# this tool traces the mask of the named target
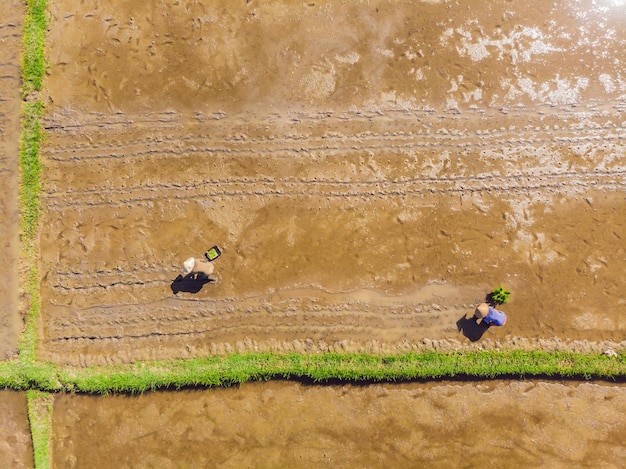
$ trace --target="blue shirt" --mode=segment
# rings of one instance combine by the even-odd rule
[[[505,324],[507,318],[505,313],[497,310],[490,306],[488,313],[483,320],[490,325],[501,326]]]

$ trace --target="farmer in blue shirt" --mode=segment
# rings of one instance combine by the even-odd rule
[[[486,324],[492,326],[503,326],[506,322],[507,318],[505,313],[498,310],[486,303],[481,303],[476,309],[474,316],[478,323],[481,319]]]

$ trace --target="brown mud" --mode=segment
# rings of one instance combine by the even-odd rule
[[[18,198],[20,117],[21,107],[20,81],[21,73],[20,65],[22,38],[23,2],[16,0],[7,0],[0,3],[0,188],[0,262],[1,268],[0,275],[0,359],[5,359],[15,355],[17,349],[18,337],[22,327],[19,311],[18,263],[19,253],[19,223]]]
[[[0,390],[0,460],[2,463],[2,467],[11,468],[30,468],[34,467],[32,441],[29,426],[26,397],[25,393],[4,390]]]
[[[137,396],[117,396],[99,397],[62,394],[55,397],[53,424],[53,467],[116,467],[120,468],[159,467],[269,468],[286,467],[382,468],[437,467],[544,467],[548,468],[579,467],[619,468],[626,457],[626,387],[613,385],[512,382],[413,384],[354,386],[311,386],[279,381],[247,384],[239,388],[153,393]]]
[[[44,181],[41,250],[43,337],[41,357],[55,362],[84,365],[194,356],[248,350],[304,351],[335,350],[391,351],[423,348],[510,347],[593,350],[622,346],[626,327],[625,271],[626,207],[626,76],[622,76],[626,35],[614,6],[599,6],[592,2],[389,2],[165,2],[154,0],[137,5],[126,2],[52,2],[48,47],[46,140],[42,150]],[[500,282],[513,291],[506,326],[471,335],[463,319]],[[198,256],[215,243],[223,248],[214,283],[173,282],[187,257]]]

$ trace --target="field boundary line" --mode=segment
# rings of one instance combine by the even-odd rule
[[[23,27],[22,90],[22,128],[19,147],[19,167],[20,257],[22,264],[19,281],[24,292],[23,298],[20,302],[20,309],[25,319],[24,329],[20,335],[18,343],[18,360],[6,364],[14,372],[8,374],[11,380],[27,379],[25,384],[29,426],[33,448],[34,465],[36,469],[48,469],[51,465],[51,446],[53,395],[39,390],[28,383],[39,373],[32,374],[25,371],[35,369],[36,353],[38,343],[40,322],[39,235],[39,229],[41,209],[40,197],[41,191],[41,166],[39,154],[43,133],[41,121],[44,110],[40,95],[46,65],[44,50],[47,25],[47,0],[26,0]],[[5,387],[14,388],[18,383],[5,383]]]
[[[51,456],[52,418],[54,395],[47,392],[35,390],[28,390],[27,396],[28,417],[33,446],[35,468],[40,469],[46,469],[52,466]]]
[[[202,358],[135,362],[131,364],[99,366],[85,368],[55,365],[43,362],[28,364],[17,362],[0,364],[0,386],[17,390],[51,392],[76,392],[100,395],[115,393],[135,394],[160,390],[177,390],[185,388],[211,388],[238,385],[249,382],[279,379],[326,384],[349,383],[368,383],[446,380],[471,381],[491,379],[600,380],[622,383],[626,382],[626,355],[624,351],[612,354],[510,350],[506,351],[440,352],[411,352],[383,355],[359,353],[343,353],[329,352],[317,354],[260,352],[240,353]]]

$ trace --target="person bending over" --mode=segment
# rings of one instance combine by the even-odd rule
[[[183,264],[183,274],[186,276],[192,275],[193,276],[205,279],[209,277],[213,273],[214,269],[214,265],[212,263],[195,258],[189,257]]]
[[[505,313],[498,310],[486,303],[481,303],[476,309],[474,316],[478,324],[482,320],[486,324],[490,326],[502,326],[507,322],[507,317]]]

